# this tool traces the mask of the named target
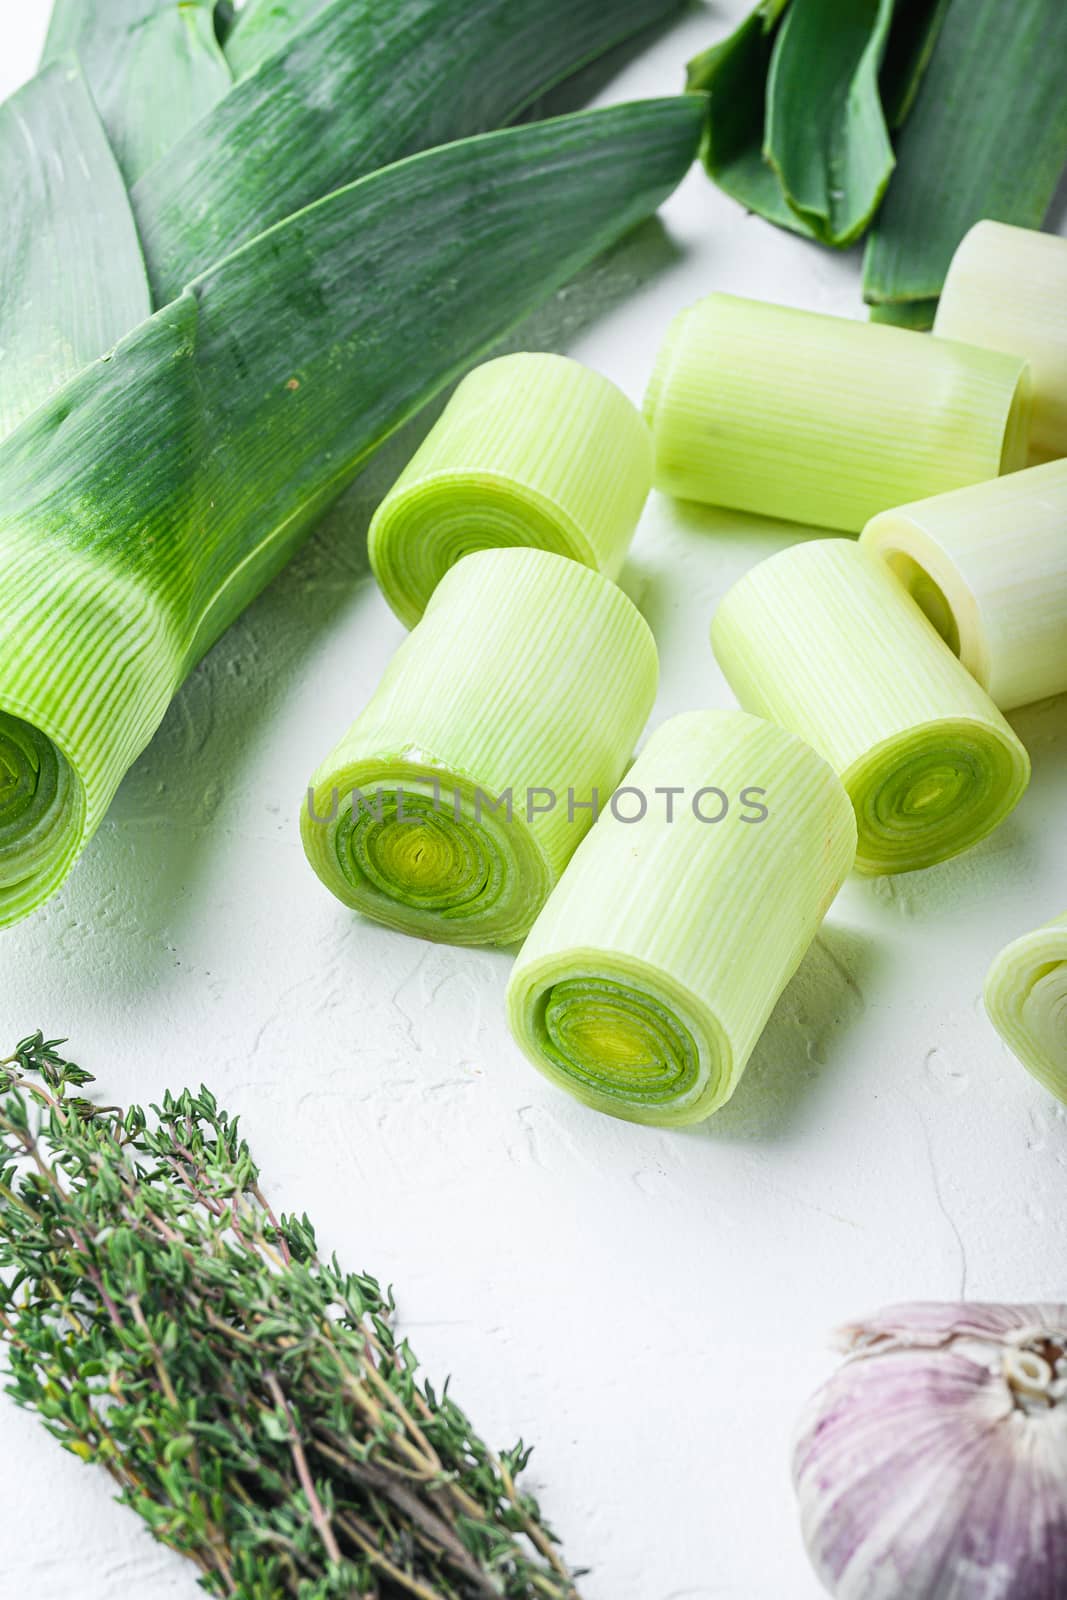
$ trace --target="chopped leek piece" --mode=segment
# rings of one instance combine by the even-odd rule
[[[43,61],[45,65],[75,54],[84,71],[127,184],[133,183],[224,97],[232,85],[232,75],[215,37],[213,0],[65,0],[55,0]]]
[[[819,750],[839,774],[854,803],[859,831],[857,869],[866,874],[911,871],[958,855],[990,832],[1014,808],[1029,782],[1029,762],[1025,749],[993,703],[960,663],[889,568],[868,549],[846,540],[828,539],[796,545],[757,565],[727,592],[711,625],[715,654],[742,707],[791,729]]]
[[[1067,691],[1067,458],[880,514],[865,528],[861,542],[885,559],[971,674],[1004,710]]]
[[[320,7],[293,7],[290,0],[279,19],[278,51],[264,59],[134,186],[131,195],[156,305],[168,303],[189,281],[235,248],[343,185],[421,150],[505,125],[547,89],[614,45],[677,9],[679,0],[520,0],[392,0],[387,4],[334,0]],[[290,36],[288,23],[306,13],[306,25]]]
[[[674,717],[659,727],[553,892],[523,947],[508,988],[508,1016],[513,1035],[531,1060],[551,1079],[597,1110],[639,1122],[675,1127],[702,1119],[729,1100],[778,996],[795,970],[853,862],[857,834],[849,798],[829,766],[802,741],[765,721],[734,711],[698,711]]]
[[[684,175],[696,153],[703,118],[690,96],[583,113],[491,134],[424,153],[341,190],[230,256],[33,412],[0,447],[0,711],[45,735],[70,766],[75,795],[41,860],[37,825],[21,859],[11,836],[0,894],[0,925],[13,922],[45,901],[103,817],[122,777],[155,732],[177,687],[203,653],[285,563],[312,526],[383,440],[584,265],[653,211]]]
[[[1067,456],[1067,239],[1046,233],[983,220],[969,230],[952,258],[934,323],[935,334],[1024,357],[1030,364],[1033,387],[1032,450],[1038,459]]]
[[[462,381],[441,418],[378,509],[369,532],[371,568],[389,603],[406,626],[415,624],[443,574],[466,553],[498,546],[529,545],[566,555],[615,578],[619,572],[651,486],[652,454],[647,425],[629,400],[608,379],[560,355],[520,353],[483,364]]]
[[[454,944],[508,944],[525,934],[563,868],[622,775],[655,698],[659,665],[651,632],[632,602],[610,580],[574,561],[539,549],[482,550],[456,563],[435,589],[422,620],[396,653],[371,701],[314,776],[300,824],[306,852],[320,878],[342,902],[398,931]]]
[[[1022,359],[908,332],[716,293],[682,313],[674,320],[659,355],[644,407],[653,433],[656,487],[677,496],[856,533],[876,512],[1025,466],[1028,445],[1029,383]]]
[[[987,216],[1026,226],[1041,226],[1067,160],[1067,97],[1064,93],[1064,64],[1067,59],[1067,7],[1062,0],[950,0],[940,21],[940,33],[908,119],[897,140],[897,170],[868,238],[864,267],[864,296],[867,301],[902,306],[938,297],[955,250],[972,224]]]
[[[1020,1061],[1048,1091],[1067,1105],[1067,914],[1015,941],[998,955],[987,976],[984,994],[986,1007],[992,1022]]]
[[[81,71],[71,58],[46,68],[0,107],[0,359],[0,439],[85,365],[103,355],[152,310],[146,274],[126,189]]]

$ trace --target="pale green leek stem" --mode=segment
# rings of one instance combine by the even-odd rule
[[[1007,1044],[1039,1082],[1063,1103],[1067,1105],[1067,914],[1018,939],[999,954],[989,971],[985,987],[985,1002],[988,1014]]]
[[[642,415],[610,381],[576,362],[557,355],[519,353],[484,364],[462,381],[441,417],[376,512],[368,537],[371,566],[389,604],[408,627],[416,623],[441,576],[462,556],[484,548],[527,544],[571,557],[613,578],[618,575],[651,486],[651,441]]]
[[[655,444],[654,486],[675,496],[855,533],[878,511],[995,476],[1026,464],[1029,426],[1029,382],[1023,360],[902,329],[853,321],[716,293],[676,317],[660,353],[644,406]]]
[[[994,704],[956,658],[888,567],[867,548],[841,538],[800,543],[757,565],[729,590],[713,619],[712,640],[719,663],[744,708],[777,721],[809,741],[838,772],[855,805],[859,832],[857,869],[868,874],[906,871],[934,864],[964,851],[996,827],[1022,797],[1030,772],[1027,752]]]
[[[610,581],[581,564],[545,551],[513,548],[478,552],[459,561],[439,583],[421,621],[394,657],[369,704],[316,773],[302,815],[302,836],[309,859],[326,886],[346,904],[401,932],[459,944],[509,943],[523,936],[593,819],[593,806],[605,802],[624,771],[655,697],[659,665],[651,632],[631,601]]]
[[[1067,691],[1067,460],[1060,460],[882,513],[868,524],[860,541],[888,563],[964,665],[1003,710]]]
[[[693,1123],[719,1108],[733,1093],[771,1010],[811,941],[852,863],[857,835],[848,796],[830,768],[807,744],[768,722],[735,711],[701,711],[676,716],[657,729],[603,816],[586,838],[529,934],[507,989],[509,1024],[520,1046],[541,1071],[586,1104],[615,1116],[665,1126]]]
[[[1032,450],[1036,460],[1067,456],[1067,239],[1039,231],[986,220],[976,223],[957,247],[945,282],[934,323],[934,332],[941,337],[964,341],[1025,359],[1030,365],[1033,385]]]

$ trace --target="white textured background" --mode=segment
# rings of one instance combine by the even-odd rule
[[[297,812],[308,774],[359,708],[403,633],[366,577],[366,517],[413,443],[408,434],[192,677],[64,893],[26,926],[0,936],[4,1044],[37,1027],[66,1035],[109,1099],[148,1098],[203,1077],[242,1118],[278,1207],[311,1213],[327,1249],[396,1283],[402,1321],[433,1378],[452,1372],[457,1395],[493,1442],[537,1441],[531,1475],[573,1561],[591,1566],[587,1600],[816,1600],[796,1525],[787,1467],[791,1425],[808,1392],[830,1368],[826,1335],[837,1321],[901,1297],[1067,1297],[1067,1117],[1010,1058],[985,1020],[978,995],[987,965],[1000,945],[1067,906],[1067,701],[1031,708],[1013,719],[1035,758],[1033,788],[1013,819],[967,858],[915,876],[849,884],[771,1023],[734,1103],[700,1131],[667,1135],[598,1118],[543,1083],[512,1047],[501,1013],[509,957],[424,945],[359,922],[329,897],[304,863]],[[605,371],[638,401],[659,339],[675,310],[716,287],[859,316],[858,256],[836,257],[747,217],[695,171],[662,215],[537,317],[515,344],[561,349]],[[197,1594],[191,1572],[110,1502],[107,1481],[60,1451],[32,1419],[0,1400],[0,1600],[148,1600]],[[751,563],[797,537],[798,529],[653,500],[638,538],[628,583],[656,631],[664,668],[657,716],[731,700],[707,644],[716,597]],[[744,5],[697,6],[603,88],[602,100],[674,91],[687,58],[724,31]],[[35,68],[48,0],[8,1],[3,16],[0,92],[10,92]]]

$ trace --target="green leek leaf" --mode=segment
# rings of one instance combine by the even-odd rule
[[[708,122],[703,155],[707,171],[719,187],[750,210],[787,229],[808,234],[809,229],[789,205],[777,173],[764,160],[763,149],[766,108],[766,84],[776,33],[788,0],[761,0],[750,15],[725,39],[688,63],[687,89],[708,93]]]
[[[0,233],[0,439],[83,366],[104,354],[151,311],[148,286],[127,192],[79,67],[72,59],[49,66],[0,107],[0,200],[5,221]]]
[[[868,302],[895,305],[938,298],[955,249],[973,224],[984,218],[1036,228],[1043,221],[1067,159],[1067,96],[1064,92],[1064,65],[1067,60],[1067,6],[1060,0],[951,0],[913,109],[897,143],[897,172],[868,241],[864,267],[864,295]]]
[[[288,44],[293,35],[301,30],[329,5],[330,0],[248,0],[237,15],[225,41],[225,55],[236,79],[248,76],[264,61]],[[351,10],[355,0],[349,0]]]
[[[236,86],[131,192],[156,305],[174,298],[188,281],[239,245],[343,184],[419,150],[498,127],[514,119],[531,100],[582,64],[676,8],[677,0],[549,0],[534,8],[522,0],[402,0],[387,6],[331,0],[277,53]]]
[[[793,0],[775,39],[769,68],[764,157],[776,171],[788,202],[812,236],[834,246],[848,245],[865,230],[889,182],[894,160],[879,93],[879,75],[894,9],[894,0]]]
[[[683,96],[561,118],[456,143],[409,159],[339,191],[221,262],[33,413],[0,449],[0,710],[48,737],[70,779],[43,861],[37,847],[6,865],[0,919],[5,924],[35,908],[56,888],[103,816],[125,771],[151,738],[177,686],[201,655],[285,562],[321,513],[389,434],[585,264],[657,208],[683,177],[698,149],[702,107]],[[26,759],[15,756],[9,781],[21,793]]]
[[[45,48],[43,65],[73,53],[81,64],[127,184],[131,184],[228,92],[233,79],[215,37],[213,0],[56,0]]]

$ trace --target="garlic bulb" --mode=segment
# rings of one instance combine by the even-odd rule
[[[1067,1304],[972,1304],[898,1305],[843,1331],[848,1360],[810,1402],[796,1443],[793,1468],[805,1542],[820,1579],[838,1600],[1064,1600],[1067,1595]]]

